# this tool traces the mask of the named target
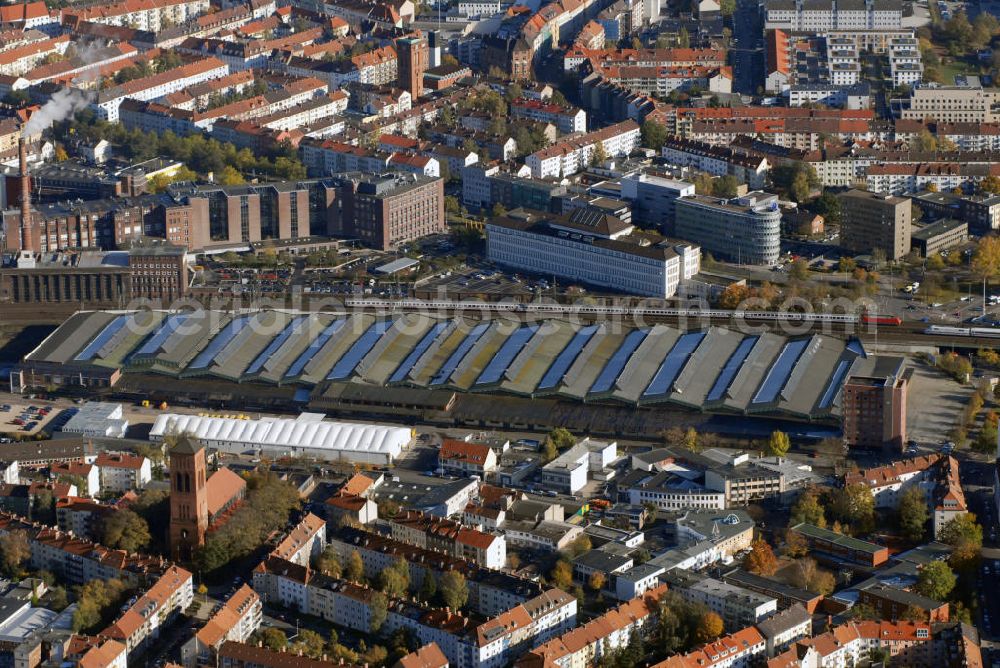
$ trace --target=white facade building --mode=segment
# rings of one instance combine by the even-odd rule
[[[640,128],[634,121],[629,120],[586,134],[566,138],[555,144],[527,156],[525,162],[530,169],[533,178],[563,177],[577,173],[590,164],[598,143],[602,144],[605,155],[609,158],[625,156],[640,145]]]

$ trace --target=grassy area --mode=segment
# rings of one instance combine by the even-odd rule
[[[946,63],[942,58],[942,63],[937,67],[942,76],[943,80],[946,85],[953,85],[955,82],[955,77],[963,75],[979,75],[979,69],[963,60],[957,59],[953,59]]]

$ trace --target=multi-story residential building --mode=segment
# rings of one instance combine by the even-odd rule
[[[910,199],[860,190],[851,190],[841,195],[842,219],[840,237],[840,245],[848,251],[854,253],[870,253],[879,248],[888,260],[899,260],[910,252],[912,216]]]
[[[231,595],[225,602],[193,636],[181,648],[182,664],[187,668],[214,662],[222,645],[227,642],[245,643],[260,625],[263,615],[261,598],[248,584],[244,585]]]
[[[510,110],[512,118],[521,118],[544,123],[552,123],[562,134],[581,133],[586,131],[587,118],[585,110],[570,106],[562,106],[543,101],[521,98],[511,103]]]
[[[525,162],[530,169],[533,178],[562,177],[574,174],[588,166],[592,160],[599,142],[602,146],[603,154],[609,158],[626,156],[640,144],[640,133],[638,123],[628,120],[587,134],[565,138],[553,145],[527,156]]]
[[[780,254],[781,213],[777,205],[777,196],[755,190],[744,196],[727,200],[703,195],[695,195],[681,198],[676,201],[676,215],[675,232],[678,237],[699,244],[703,250],[712,252],[716,256],[741,264],[772,265],[778,261]]]
[[[810,551],[819,558],[836,563],[845,563],[858,565],[870,568],[881,565],[889,559],[888,548],[841,534],[806,523],[801,523],[789,528],[806,539],[810,547]]]
[[[26,73],[42,61],[51,56],[62,56],[70,44],[70,35],[62,35],[61,36],[31,43],[0,51],[0,74],[12,77],[18,77]]]
[[[463,527],[460,523],[423,514],[417,511],[404,511],[387,520],[393,539],[423,548],[440,551],[455,557],[465,559],[483,568],[502,569],[506,562],[506,542],[503,537],[489,534],[474,529]]]
[[[128,98],[143,101],[153,100],[174,92],[180,91],[191,85],[227,75],[230,67],[218,58],[206,57],[170,70],[127,82],[101,91],[91,105],[101,119],[113,122],[119,121],[119,109],[123,101]]]
[[[794,642],[812,636],[812,616],[804,605],[797,603],[774,614],[768,618],[755,624],[766,640],[767,656],[772,657],[783,652]]]
[[[1000,175],[1000,168],[988,164],[952,162],[916,162],[905,164],[874,164],[864,170],[865,187],[871,192],[888,193],[900,195],[933,189],[943,192],[958,190],[972,192],[985,177]]]
[[[733,176],[753,189],[762,188],[766,183],[771,165],[766,158],[731,146],[679,138],[669,138],[661,148],[662,156],[668,163],[681,167],[688,167],[717,176]]]
[[[671,591],[677,593],[687,601],[701,604],[720,616],[727,628],[738,629],[758,623],[776,613],[778,608],[776,599],[766,595],[692,572],[675,569],[660,576],[661,580],[669,586]]]
[[[503,529],[505,537],[510,544],[544,552],[557,552],[563,550],[579,536],[583,533],[583,527],[558,520],[543,519],[538,521],[530,520],[509,520],[504,523]]]
[[[749,626],[736,632],[708,643],[683,655],[675,655],[659,663],[655,664],[653,668],[749,668],[758,664],[762,659],[766,658],[767,648],[766,640],[757,627]]]
[[[104,519],[114,513],[116,509],[110,505],[104,505],[95,500],[82,497],[68,496],[57,499],[55,503],[56,523],[60,530],[68,532],[75,536],[89,540],[96,540],[101,534]]]
[[[877,508],[896,509],[904,493],[914,487],[920,489],[926,499],[932,516],[933,536],[937,537],[945,525],[957,516],[969,512],[960,480],[958,461],[952,457],[933,454],[900,461],[885,466],[849,472],[844,477],[844,485],[861,484],[870,488]]]
[[[916,610],[927,616],[920,620],[932,623],[949,621],[949,604],[932,599],[914,592],[879,583],[873,583],[867,586],[859,587],[858,596],[858,603],[869,606],[874,609],[880,618],[891,621],[897,621],[908,617]]]
[[[850,2],[846,0],[823,0],[819,2],[810,2],[806,0],[771,0],[765,4],[765,29],[777,28],[798,31],[823,32],[838,30],[844,31],[867,30],[898,30],[902,25],[902,4],[895,0],[864,0],[864,2]]]
[[[516,210],[503,217],[490,220],[486,226],[488,254],[491,261],[507,266],[545,275],[552,275],[633,294],[665,298],[673,297],[680,282],[692,278],[700,269],[700,248],[667,240],[654,245],[631,238],[634,227],[613,216],[586,208],[578,208],[568,215],[546,215],[539,212]]]
[[[644,639],[651,637],[659,617],[659,601],[666,594],[667,585],[659,585],[651,589],[577,628],[537,646],[515,663],[516,668],[542,668],[546,666],[560,666],[564,668],[593,665],[616,650],[627,647],[635,634]]]
[[[271,553],[273,555],[303,566],[307,566],[324,551],[326,543],[326,522],[321,518],[311,513],[307,513],[305,517],[293,528]]]
[[[411,582],[416,585],[431,572],[436,577],[449,570],[458,570],[466,576],[469,592],[469,609],[485,616],[492,616],[526,601],[540,594],[542,589],[537,583],[499,571],[480,567],[466,559],[456,557],[444,552],[415,546],[391,538],[345,526],[330,538],[330,544],[343,561],[350,558],[353,552],[357,551],[364,565],[366,577],[374,579],[385,568],[393,565],[401,558],[409,564]],[[583,530],[571,524],[578,534]],[[509,533],[505,538],[510,539]]]
[[[945,123],[991,123],[1000,121],[1000,89],[987,89],[980,86],[946,86],[929,84],[914,88],[900,110],[898,115],[905,120],[921,120],[930,119]]]
[[[490,445],[454,439],[443,439],[438,456],[439,467],[450,473],[469,476],[476,475],[482,479],[497,469],[497,456],[493,449]]]
[[[60,462],[50,465],[49,470],[50,474],[58,479],[64,476],[70,479],[79,481],[80,494],[94,498],[98,497],[101,491],[100,482],[100,471],[96,465],[84,462]]]
[[[416,603],[403,600],[389,601],[388,612],[383,626],[386,632],[407,628],[423,645],[434,641],[455,668],[502,668],[530,647],[562,634],[576,625],[577,599],[557,589],[549,589],[538,596],[500,612],[488,621],[475,625],[456,611],[424,608]],[[370,631],[370,607],[373,591],[364,587],[316,574],[308,568],[300,567],[275,557],[269,557],[254,570],[254,589],[273,601],[360,632]]]
[[[130,656],[160,636],[162,629],[172,621],[176,615],[187,608],[193,602],[193,577],[191,573],[177,566],[172,566],[102,633],[102,636],[121,642]]]
[[[889,452],[902,452],[906,442],[906,398],[912,370],[904,370],[899,364],[893,368],[876,369],[880,375],[851,376],[844,382],[841,393],[843,431],[845,444],[850,448],[883,449]]]
[[[142,489],[152,478],[152,473],[149,461],[146,457],[124,453],[114,453],[102,452],[94,462],[100,473],[101,489],[116,492],[126,492],[131,489]]]
[[[94,5],[82,8],[72,8],[63,12],[63,25],[72,28],[84,22],[88,22],[116,26],[128,27],[145,31],[158,32],[168,25],[181,25],[207,11],[210,6],[209,0],[143,0],[139,2],[131,1],[124,1],[107,4]]]

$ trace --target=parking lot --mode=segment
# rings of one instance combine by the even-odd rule
[[[9,436],[32,436],[38,433],[59,413],[58,409],[54,409],[52,405],[46,402],[37,402],[30,404],[0,403],[0,433]]]

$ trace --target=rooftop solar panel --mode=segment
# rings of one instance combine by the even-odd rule
[[[449,379],[463,359],[482,336],[487,331],[492,323],[484,322],[476,325],[462,341],[452,354],[448,358],[445,363],[431,381],[429,385],[437,385],[444,384]]]
[[[389,378],[389,383],[401,382],[408,376],[413,367],[419,359],[427,350],[438,336],[451,324],[450,321],[442,321],[434,325],[422,338],[417,345],[406,357]]]
[[[680,337],[662,362],[657,372],[652,379],[643,394],[644,397],[662,395],[669,392],[675,380],[680,373],[688,359],[704,338],[706,333],[702,331],[685,333]]]
[[[267,361],[284,343],[294,332],[298,328],[307,320],[307,316],[299,316],[290,322],[269,344],[255,359],[247,369],[245,374],[250,375],[258,373]]]
[[[361,361],[372,349],[393,324],[392,320],[381,320],[371,325],[334,366],[325,379],[330,380],[342,380],[350,376]]]
[[[346,322],[346,318],[336,320],[329,324],[309,345],[299,356],[286,372],[285,377],[291,377],[298,376],[309,362],[330,339],[338,331],[343,327]]]
[[[717,377],[711,389],[706,397],[706,401],[716,401],[722,399],[736,375],[758,340],[758,336],[751,336],[743,339],[729,358]]]
[[[502,379],[509,366],[538,329],[538,325],[530,325],[517,329],[504,343],[484,369],[475,382],[476,385],[497,383]]]
[[[244,316],[233,319],[225,326],[219,332],[189,366],[188,369],[203,369],[209,366],[215,359],[226,345],[246,327],[252,316]]]
[[[819,409],[828,409],[832,405],[853,361],[853,359],[844,359],[839,361],[831,377],[829,382],[822,395],[818,405]]]
[[[797,360],[809,345],[810,339],[801,339],[786,343],[778,357],[769,370],[763,382],[753,398],[753,404],[774,402],[792,371]]]
[[[590,388],[588,393],[606,392],[610,390],[624,368],[631,356],[643,341],[648,334],[649,329],[638,329],[630,332],[622,343],[606,364]]]
[[[190,312],[170,314],[163,323],[137,351],[135,354],[142,356],[156,354],[167,339],[191,316]]]
[[[559,354],[547,370],[537,388],[538,390],[551,389],[561,382],[568,370],[598,329],[598,325],[589,325],[578,330],[570,341]]]
[[[75,361],[90,361],[105,344],[109,341],[128,323],[130,315],[119,315],[106,325],[104,329],[78,354],[74,358]]]

